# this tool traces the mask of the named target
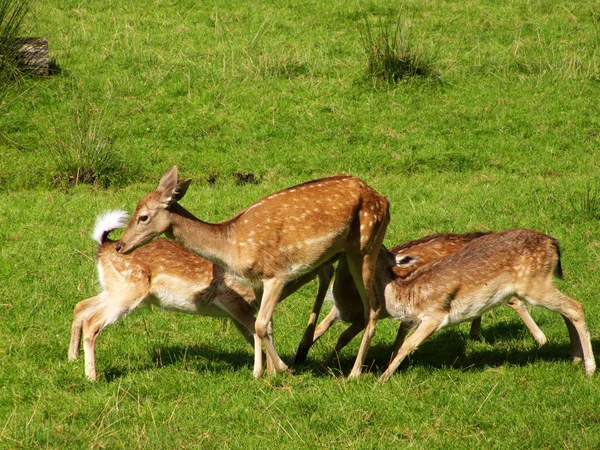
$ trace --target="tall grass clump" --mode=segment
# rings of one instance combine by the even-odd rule
[[[383,19],[373,26],[365,14],[364,24],[361,28],[361,37],[367,60],[367,73],[372,78],[392,84],[415,77],[435,78],[437,73],[433,65],[433,58],[426,55],[422,49],[415,49],[414,40],[412,34],[412,27],[408,21],[402,19],[402,15],[398,15],[395,24]]]
[[[18,78],[18,70],[16,58],[18,49],[15,43],[19,33],[25,16],[28,10],[28,6],[26,0],[0,0],[0,104],[1,104],[7,87],[12,82]]]
[[[600,189],[598,185],[593,186],[588,183],[584,192],[579,192],[571,197],[571,205],[574,213],[580,215],[589,219],[596,220],[600,219]]]
[[[106,112],[94,109],[88,106],[74,108],[72,121],[67,132],[55,132],[55,140],[50,146],[55,165],[53,177],[55,185],[76,185],[82,183],[106,186],[121,181],[125,174],[124,162],[119,148],[116,143],[116,132],[106,119]]]

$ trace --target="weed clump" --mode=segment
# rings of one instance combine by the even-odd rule
[[[580,192],[572,196],[570,200],[573,213],[592,220],[596,220],[600,219],[600,189],[598,185],[592,186],[588,183],[584,192]]]
[[[53,177],[55,185],[65,184],[70,185],[75,185],[83,183],[107,186],[116,182],[122,178],[124,170],[124,165],[116,140],[115,132],[107,123],[104,112],[85,107],[73,110],[73,120],[68,131],[63,133],[55,132],[55,141],[50,147],[55,166]]]
[[[19,71],[17,63],[17,58],[18,48],[15,44],[18,35],[24,18],[28,10],[26,0],[0,0],[0,100],[2,93],[10,83],[18,78]]]
[[[365,15],[364,24],[361,30],[362,43],[367,57],[367,72],[370,77],[392,84],[415,77],[434,78],[438,75],[434,68],[432,58],[426,55],[424,51],[415,49],[412,36],[412,29],[409,23],[403,20],[399,14],[395,24],[391,24],[387,21],[382,21],[376,26],[372,25]]]

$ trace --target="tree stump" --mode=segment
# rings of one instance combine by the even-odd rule
[[[50,71],[51,63],[49,55],[48,41],[46,38],[34,37],[26,37],[22,38],[17,38],[15,42],[17,65],[21,71],[35,76],[46,76],[50,75]]]

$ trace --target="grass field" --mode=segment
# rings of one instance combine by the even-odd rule
[[[94,1],[49,0],[32,4],[23,29],[26,35],[47,37],[60,74],[44,79],[27,78],[4,93],[0,104],[0,448],[342,448],[414,447],[419,448],[597,448],[600,441],[600,382],[568,359],[568,333],[560,316],[537,308],[531,313],[550,340],[540,350],[512,310],[501,308],[483,318],[483,342],[468,341],[468,323],[436,333],[384,386],[374,383],[385,367],[397,324],[381,320],[368,358],[368,372],[356,382],[342,378],[352,367],[359,340],[344,350],[336,366],[324,371],[319,364],[335,343],[341,324],[318,342],[296,374],[253,380],[251,349],[227,321],[142,309],[104,330],[98,341],[98,383],[87,382],[82,361],[66,361],[73,305],[99,291],[90,236],[96,215],[112,207],[132,210],[139,197],[155,187],[164,171],[176,163],[182,176],[195,179],[182,204],[205,221],[222,221],[271,191],[330,174],[349,173],[361,177],[390,200],[392,218],[385,241],[388,246],[434,232],[535,228],[561,240],[565,281],[556,281],[562,292],[583,303],[596,356],[600,339],[600,175],[600,2],[557,1],[369,2],[321,1]],[[365,17],[375,33],[398,26],[413,52],[431,65],[431,76],[408,77],[392,83],[370,77],[366,70]],[[303,331],[317,286],[313,282],[278,306],[274,318],[278,352],[285,358],[293,354]],[[254,174],[257,183],[238,183],[239,174]],[[81,174],[96,182],[75,184]]]

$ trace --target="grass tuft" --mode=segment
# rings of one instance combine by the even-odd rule
[[[99,184],[106,187],[119,181],[124,177],[124,162],[119,148],[116,143],[116,133],[107,120],[105,111],[92,109],[88,106],[73,109],[73,117],[69,130],[65,133],[55,132],[55,141],[50,147],[53,156],[55,168],[53,176],[55,185]]]
[[[600,189],[597,184],[593,187],[587,183],[585,191],[574,194],[571,198],[571,205],[574,213],[585,217],[594,220],[600,219]]]
[[[394,25],[385,20],[380,21],[378,25],[372,25],[367,16],[364,17],[364,24],[361,29],[361,36],[363,45],[367,58],[367,72],[371,78],[377,79],[392,84],[415,77],[436,78],[437,74],[433,64],[433,58],[426,55],[422,49],[416,49],[412,35],[412,27],[409,21],[403,19],[401,13],[397,18]]]
[[[24,19],[28,10],[28,6],[26,0],[0,0],[0,101],[7,86],[19,78],[19,71],[16,59],[18,48],[14,43],[19,34]]]

